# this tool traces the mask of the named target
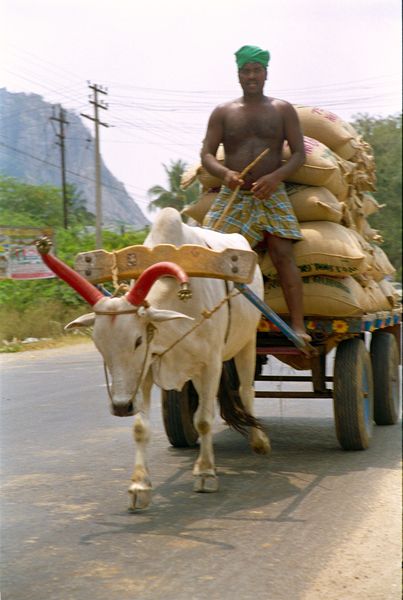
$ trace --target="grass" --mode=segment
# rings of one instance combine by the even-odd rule
[[[85,311],[80,307],[68,307],[60,301],[51,300],[38,303],[31,303],[22,309],[16,308],[9,305],[0,308],[0,353],[20,352],[26,350],[59,347],[66,345],[81,343],[90,339],[90,330],[84,329],[74,330],[68,333],[64,333],[64,326]]]
[[[84,334],[81,331],[79,335],[70,334],[55,338],[51,338],[41,339],[27,343],[22,342],[17,340],[5,343],[4,340],[0,345],[0,353],[13,353],[34,350],[48,349],[81,344],[91,342],[91,338],[89,334]]]

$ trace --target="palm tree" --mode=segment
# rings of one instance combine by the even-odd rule
[[[180,211],[187,205],[195,202],[200,194],[200,186],[198,182],[194,183],[185,190],[181,189],[181,179],[187,165],[181,159],[171,162],[169,168],[164,164],[163,166],[168,177],[169,190],[160,185],[155,185],[148,190],[147,195],[152,199],[147,207],[152,211],[167,207],[173,207]]]

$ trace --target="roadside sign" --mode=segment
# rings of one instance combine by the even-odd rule
[[[0,226],[0,279],[30,280],[33,279],[45,279],[55,277],[54,273],[45,265],[37,251],[34,241],[44,235],[52,238],[54,231],[50,228],[22,227],[4,227]]]

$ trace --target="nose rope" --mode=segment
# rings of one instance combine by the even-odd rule
[[[143,379],[148,356],[149,352],[150,344],[152,340],[154,335],[155,328],[151,323],[147,325],[146,334],[146,349],[144,359],[141,370],[140,375],[138,379],[137,385],[134,391],[129,400],[128,404],[133,403],[135,399]],[[113,405],[113,400],[107,367],[105,361],[103,362],[105,378],[107,389],[108,395],[111,402]]]

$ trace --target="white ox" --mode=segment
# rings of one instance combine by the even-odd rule
[[[94,313],[79,318],[66,327],[94,325],[93,340],[102,356],[111,379],[110,393],[111,413],[120,416],[135,415],[133,431],[136,448],[134,469],[129,490],[132,508],[143,508],[149,504],[151,496],[151,484],[146,457],[146,451],[150,436],[149,413],[151,387],[154,382],[163,389],[181,390],[185,383],[191,379],[200,401],[194,416],[194,425],[200,437],[200,451],[193,470],[196,491],[215,491],[218,487],[212,441],[212,429],[223,361],[234,358],[240,382],[239,394],[247,416],[253,415],[255,362],[256,358],[256,333],[260,312],[229,283],[234,294],[229,303],[224,301],[227,292],[224,280],[194,277],[190,281],[192,297],[185,302],[178,297],[178,283],[171,277],[164,277],[138,290],[139,279],[131,290],[123,297],[105,297],[83,278],[78,284],[57,273],[75,288],[94,308]],[[229,248],[251,249],[246,240],[240,234],[224,234],[184,224],[177,210],[167,208],[160,212],[144,244],[149,247],[164,243],[176,245],[196,244],[218,250]],[[267,453],[270,449],[269,440],[253,417],[250,422],[250,444],[257,453]],[[250,287],[259,297],[263,298],[263,284],[260,270],[257,266]],[[223,305],[199,326],[186,336],[204,311],[216,307],[221,301]],[[161,270],[159,275],[169,274]]]

